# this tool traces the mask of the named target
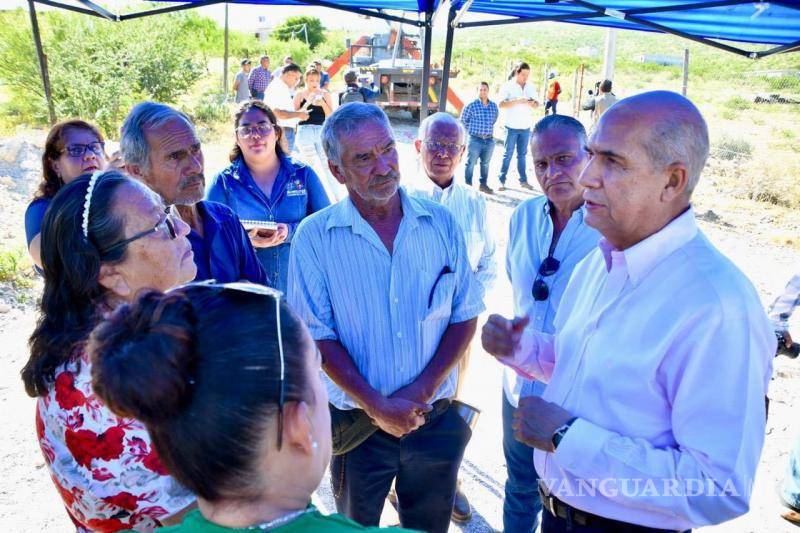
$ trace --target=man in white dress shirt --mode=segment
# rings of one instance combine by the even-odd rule
[[[484,308],[469,264],[461,230],[447,208],[409,195],[399,187],[399,162],[393,132],[385,113],[376,105],[352,102],[339,108],[325,120],[322,137],[331,172],[348,190],[348,198],[303,220],[293,238],[290,262],[288,300],[307,324],[321,353],[331,409],[334,456],[331,462],[331,476],[337,511],[367,526],[377,526],[392,481],[395,477],[401,526],[436,533],[445,533],[449,527],[458,470],[471,431],[449,401],[455,396],[458,363],[476,330],[477,318]]]
[[[556,315],[554,336],[525,328],[528,318],[491,317],[482,333],[483,346],[505,364],[549,384],[541,397],[523,398],[515,415],[516,437],[537,449],[533,455],[545,509],[542,533],[569,531],[679,531],[724,522],[747,512],[753,480],[764,440],[766,394],[775,347],[774,335],[753,286],[733,264],[713,247],[697,227],[690,200],[708,155],[708,129],[696,106],[678,94],[659,90],[619,101],[602,116],[588,144],[590,159],[579,180],[584,189],[586,223],[604,235],[597,249],[575,268]]]
[[[497,274],[494,239],[488,223],[486,203],[482,195],[454,179],[455,171],[462,159],[466,145],[466,131],[459,121],[447,113],[439,112],[427,117],[420,125],[415,145],[425,177],[409,192],[414,196],[430,200],[446,207],[452,213],[463,233],[466,243],[470,267],[474,274],[481,296],[484,297],[495,281]],[[465,494],[461,491],[459,482],[453,508],[452,519],[457,522],[467,522],[471,517],[471,507]],[[469,358],[468,348],[459,365],[457,397],[463,385]]]

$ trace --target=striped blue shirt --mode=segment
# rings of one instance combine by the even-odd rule
[[[479,98],[465,106],[462,111],[461,120],[470,135],[485,137],[493,135],[494,125],[498,118],[499,112],[498,106],[489,99],[487,106],[483,104]]]
[[[473,319],[485,309],[467,258],[463,235],[455,220],[446,208],[425,200],[411,197],[400,188],[403,213],[391,256],[374,229],[361,216],[349,198],[311,215],[300,224],[294,238],[290,257],[288,301],[308,326],[314,340],[337,340],[348,352],[358,370],[368,383],[382,395],[387,396],[415,380],[434,356],[442,336],[449,325]],[[330,403],[340,409],[360,408],[356,402],[325,376]],[[430,401],[453,397],[456,389],[457,371],[455,367]]]
[[[558,270],[553,275],[542,278],[549,288],[549,298],[541,301],[534,300],[532,290],[541,263],[548,255],[553,236],[553,223],[550,214],[550,204],[545,195],[522,202],[512,214],[506,260],[506,270],[512,287],[515,316],[529,315],[531,328],[550,335],[555,332],[554,319],[565,289],[574,269],[579,262],[597,247],[600,237],[599,232],[584,223],[584,207],[573,212],[556,245],[552,256],[560,262]],[[522,378],[506,366],[504,372],[504,391],[509,402],[516,407],[520,397],[542,395],[544,384]]]

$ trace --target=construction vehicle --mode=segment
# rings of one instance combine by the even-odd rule
[[[359,79],[374,90],[380,90],[380,96],[375,103],[385,109],[408,110],[416,121],[420,116],[420,94],[422,63],[419,36],[406,33],[401,24],[384,33],[376,33],[371,36],[362,36],[353,43],[347,38],[345,53],[334,61],[328,71],[332,77],[345,64],[359,73]],[[442,69],[433,64],[428,81],[429,112],[438,111],[442,76]],[[463,103],[452,89],[448,88],[448,101],[459,113],[463,107]],[[450,77],[456,77],[459,72],[451,70]]]

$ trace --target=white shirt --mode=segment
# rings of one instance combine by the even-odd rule
[[[455,218],[464,235],[470,267],[474,273],[482,300],[488,291],[492,287],[497,276],[497,267],[495,257],[495,244],[487,214],[487,209],[485,200],[481,194],[455,180],[444,190],[431,180],[426,178],[423,183],[417,183],[415,187],[409,190],[410,195],[432,201],[446,207]]]
[[[530,326],[537,331],[550,334],[554,333],[554,319],[565,289],[575,267],[583,258],[597,247],[601,234],[584,223],[585,211],[583,207],[575,211],[564,228],[553,252],[553,256],[560,264],[558,269],[553,275],[542,278],[549,288],[549,298],[541,301],[534,301],[532,290],[540,265],[548,255],[553,236],[553,223],[550,213],[550,204],[545,195],[522,202],[511,215],[506,262],[506,271],[512,286],[515,317],[528,316]],[[541,395],[544,389],[544,383],[529,380],[519,375],[510,368],[504,368],[504,391],[507,400],[516,407],[521,396]]]
[[[409,196],[400,188],[403,213],[391,256],[374,229],[363,218],[348,198],[305,218],[293,237],[289,266],[288,301],[308,326],[313,340],[337,340],[345,348],[364,379],[383,396],[387,396],[416,379],[432,359],[448,325],[473,319],[485,309],[467,259],[463,236],[453,217],[446,208],[427,201]],[[330,403],[341,410],[361,407],[325,375]],[[457,383],[457,364],[430,401],[454,397]],[[451,273],[442,273],[447,266]]]
[[[766,395],[775,348],[775,337],[752,284],[699,232],[691,208],[657,233],[623,252],[614,249],[605,241],[575,269],[556,316],[554,337],[527,330],[512,364],[549,382],[542,399],[558,404],[577,417],[554,453],[534,451],[535,469],[556,497],[579,509],[605,517],[651,527],[681,530],[724,522],[747,512],[752,484],[764,440]]]
[[[532,107],[526,103],[519,103],[503,110],[505,114],[505,126],[514,129],[530,129],[534,124],[534,116]],[[513,79],[502,86],[498,96],[499,101],[513,100],[519,98],[536,99],[536,91],[532,83],[526,82],[523,88]]]
[[[294,106],[293,99],[290,88],[280,77],[275,77],[270,83],[265,91],[264,100],[267,105],[271,108],[286,111],[295,111]],[[278,119],[278,125],[284,127],[295,128],[300,118],[293,118],[291,119]]]

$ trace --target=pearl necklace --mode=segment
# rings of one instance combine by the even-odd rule
[[[256,530],[267,531],[275,529],[284,525],[303,515],[316,510],[312,507],[310,507],[305,509],[292,512],[270,521],[249,526],[245,529],[252,530]]]

